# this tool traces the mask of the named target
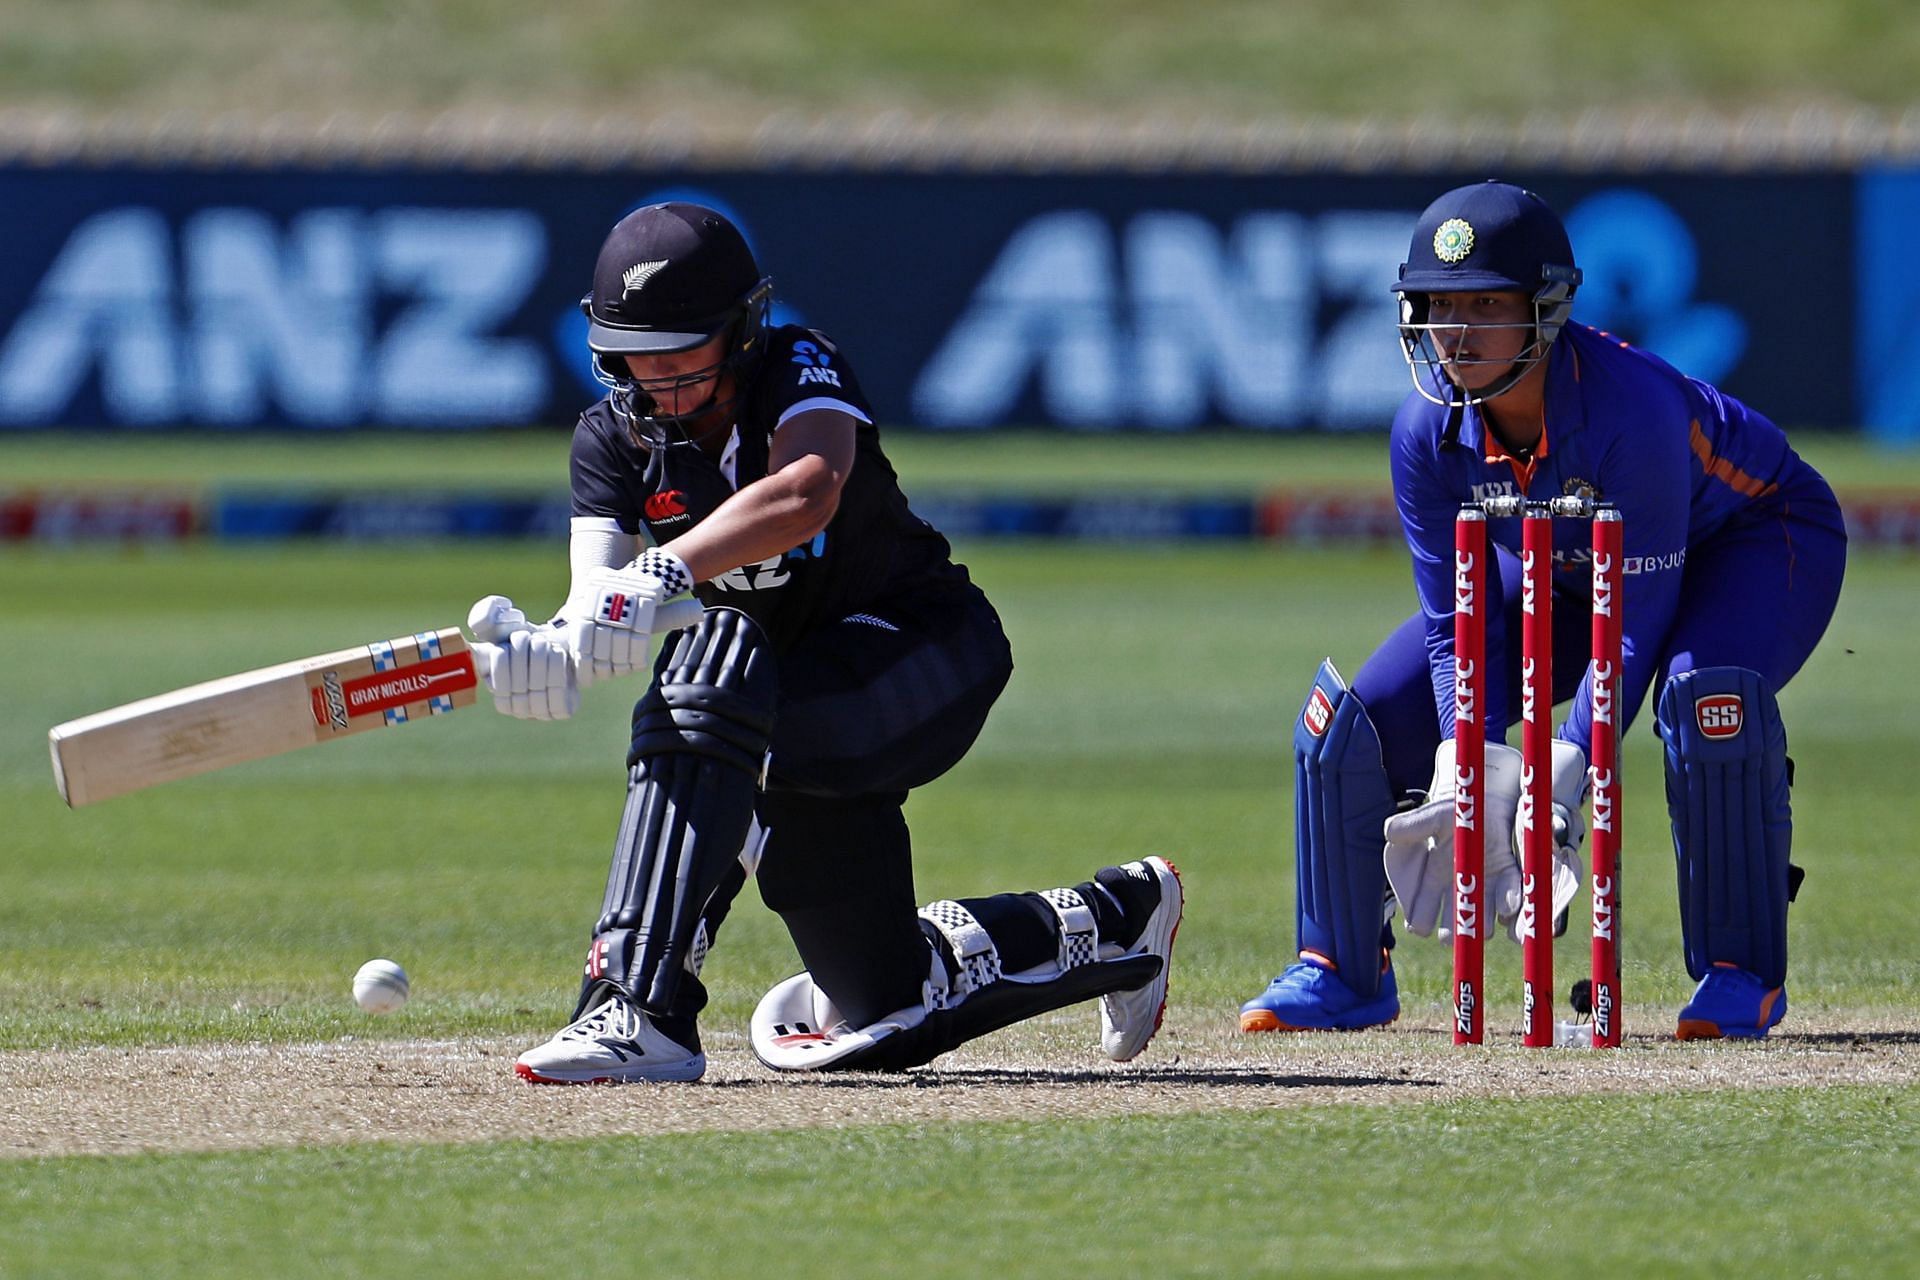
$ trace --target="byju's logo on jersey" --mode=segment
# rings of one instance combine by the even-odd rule
[[[832,357],[813,342],[803,340],[795,343],[793,348],[792,363],[802,366],[798,381],[801,385],[820,384],[839,388],[841,384],[838,373],[830,367]]]
[[[1654,556],[1627,556],[1623,558],[1623,573],[1627,575],[1651,574],[1685,568],[1687,548],[1683,547],[1676,551]]]

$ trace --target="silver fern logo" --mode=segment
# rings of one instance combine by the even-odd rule
[[[630,295],[641,290],[650,278],[667,265],[667,260],[657,260],[638,263],[628,269],[623,275],[623,296]]]

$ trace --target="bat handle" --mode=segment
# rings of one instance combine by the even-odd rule
[[[469,614],[468,627],[475,640],[486,643],[499,644],[507,643],[515,632],[530,629],[530,625],[523,611],[515,607],[509,597],[490,595],[475,603]]]

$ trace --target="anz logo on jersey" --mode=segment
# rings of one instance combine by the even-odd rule
[[[792,363],[802,366],[798,380],[801,385],[821,384],[839,388],[841,384],[838,372],[830,368],[831,356],[815,343],[805,340],[794,343]]]
[[[826,554],[827,534],[823,531],[810,540],[783,553],[752,564],[730,570],[710,580],[710,585],[721,591],[761,591],[777,588],[789,582],[792,576],[786,565],[791,561],[818,560]]]

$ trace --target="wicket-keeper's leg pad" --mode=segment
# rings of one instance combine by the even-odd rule
[[[653,1015],[670,1015],[682,976],[696,969],[703,912],[714,893],[736,873],[748,836],[777,702],[774,654],[759,626],[741,612],[717,607],[706,611],[695,628],[680,632],[657,664],[655,681],[635,707],[629,757],[629,786],[600,917],[589,953],[580,1005],[582,1013],[597,1002],[601,988],[615,989]]]
[[[1689,975],[1701,980],[1715,963],[1729,963],[1753,973],[1768,989],[1783,984],[1786,975],[1791,817],[1785,733],[1773,691],[1762,675],[1741,667],[1710,667],[1678,674],[1667,682],[1658,700],[1657,723],[1664,747],[1667,798],[1676,853],[1684,953]]]
[[[1131,954],[1119,912],[1093,902],[1100,889],[1088,881],[1074,888],[932,903],[919,912],[928,943],[928,973],[918,1002],[867,1025],[853,1027],[806,972],[777,985],[760,1002],[750,1023],[755,1054],[770,1068],[789,1071],[838,1070],[897,1071],[917,1067],[966,1042],[1033,1016],[1117,991],[1137,989],[1157,977],[1163,960],[1151,953]],[[1104,929],[1096,915],[1112,922]]]
[[[1395,809],[1378,735],[1363,705],[1328,659],[1323,662],[1294,728],[1297,904],[1297,934],[1300,949],[1330,959],[1345,984],[1362,1000],[1377,996],[1382,973],[1381,948],[1391,942],[1383,924],[1386,881],[1383,860],[1383,825]]]

